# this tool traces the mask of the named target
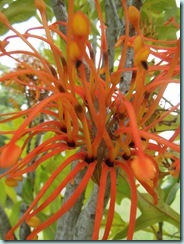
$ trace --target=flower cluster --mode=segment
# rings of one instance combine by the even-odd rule
[[[164,172],[178,178],[180,167],[178,154],[180,150],[179,146],[175,141],[179,134],[179,126],[168,141],[155,132],[158,124],[163,122],[166,117],[177,109],[179,104],[157,114],[160,101],[169,83],[178,83],[180,47],[179,40],[167,42],[163,46],[159,40],[150,39],[144,36],[140,28],[140,12],[131,5],[127,10],[126,1],[122,0],[126,23],[126,34],[120,37],[114,48],[123,45],[117,70],[111,73],[109,69],[106,35],[106,28],[103,20],[99,2],[95,0],[101,28],[101,57],[103,57],[103,67],[96,67],[93,50],[90,40],[90,21],[86,15],[79,11],[74,13],[74,1],[69,0],[68,19],[67,23],[57,22],[49,25],[46,18],[46,8],[43,0],[36,0],[35,4],[41,15],[43,26],[33,28],[22,34],[12,27],[6,17],[0,12],[0,21],[9,29],[13,31],[14,35],[9,36],[0,42],[0,57],[8,56],[18,64],[17,69],[5,74],[0,77],[0,82],[15,83],[21,87],[25,87],[34,94],[34,102],[31,107],[14,113],[2,114],[0,123],[5,123],[20,118],[25,119],[18,129],[10,131],[0,131],[4,135],[8,134],[12,137],[7,144],[0,148],[0,167],[7,169],[0,177],[5,177],[7,186],[17,186],[23,175],[34,171],[48,159],[65,151],[76,149],[75,153],[59,164],[57,168],[43,186],[23,216],[7,234],[6,238],[10,240],[14,239],[14,232],[24,221],[34,229],[27,237],[28,240],[36,239],[38,233],[57,220],[75,204],[81,193],[85,190],[91,178],[99,187],[96,215],[92,239],[97,241],[103,214],[105,187],[110,174],[110,189],[109,210],[103,236],[104,240],[108,238],[114,216],[116,196],[117,168],[124,172],[131,189],[131,208],[127,239],[132,239],[135,227],[137,204],[137,190],[136,179],[142,185],[153,198],[154,205],[159,201],[155,189],[162,174],[165,159],[169,159],[169,164]],[[85,167],[86,172],[78,187],[70,198],[49,218],[45,222],[41,222],[37,216],[47,205],[55,199],[72,179]],[[43,203],[39,203],[46,191],[58,175],[74,161],[78,161],[76,165]],[[47,59],[41,55],[31,42],[30,38],[37,39],[49,45],[55,65],[49,63]],[[47,132],[53,132],[53,136],[41,143],[24,156],[23,152],[28,145],[30,140],[38,135]],[[123,72],[133,72],[129,91],[124,95],[118,87]],[[19,38],[29,47],[30,51],[19,50],[7,51],[8,44]],[[126,50],[131,47],[134,51],[134,67],[125,69]],[[53,33],[61,38],[65,43],[65,53],[56,45],[52,37]],[[38,61],[40,67],[29,64],[15,55],[20,54]],[[149,54],[162,60],[157,65],[149,64],[148,59]],[[137,35],[129,38],[129,24],[134,25]],[[39,115],[43,115],[46,119],[37,124],[29,126]],[[35,29],[42,29],[46,32],[44,37],[31,33]],[[67,29],[66,36],[58,29],[59,25],[65,25]],[[20,146],[19,141],[24,137],[24,143]],[[33,159],[34,163],[30,164]],[[44,92],[45,96],[41,96]]]

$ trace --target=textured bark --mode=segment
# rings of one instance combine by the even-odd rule
[[[117,40],[118,33],[120,25],[120,23],[118,15],[115,4],[116,1],[112,0],[106,0],[105,3],[105,12],[106,24],[107,28],[106,33],[108,48],[108,52],[109,68],[111,72],[113,71],[114,63],[114,46]]]
[[[82,210],[75,227],[74,232],[73,240],[91,240],[92,238],[94,223],[96,211],[96,206],[98,194],[99,187],[95,183],[93,190],[89,199],[87,203]],[[104,210],[109,200],[110,184],[110,178],[108,175],[106,189],[104,199]]]
[[[19,232],[20,240],[26,240],[26,238],[31,232],[30,227],[24,222],[23,222],[20,227]],[[20,209],[20,217],[22,217],[28,208],[27,204],[26,203],[22,203]]]
[[[67,212],[58,220],[57,225],[55,237],[55,240],[73,240],[73,234],[74,228],[76,224],[78,218],[80,214],[83,203],[85,192],[83,192],[73,207]],[[66,188],[65,194],[64,196],[63,203],[70,197],[78,186],[79,186],[80,182],[84,175],[86,170],[82,170],[75,178],[73,182],[68,184]],[[77,162],[73,162],[71,168],[72,169],[76,166]]]
[[[91,240],[92,235],[93,231],[94,222],[96,210],[96,205],[98,193],[98,187],[99,186],[95,185],[90,197],[87,203],[84,207],[78,219],[75,227],[74,230],[73,240]]]
[[[132,72],[124,72],[121,77],[120,86],[120,88],[121,92],[125,94],[129,89],[130,88],[130,84],[132,79]],[[125,67],[126,68],[131,68],[133,66],[133,62],[134,52],[132,48],[127,48],[126,58]],[[132,5],[136,7],[139,11],[142,5],[142,1],[140,0],[128,0],[127,3],[127,7],[131,6]],[[129,36],[134,36],[136,34],[134,29],[132,25],[130,25],[129,34]],[[120,34],[123,35],[125,34],[125,23],[123,23],[123,27],[122,30],[124,32]]]
[[[11,229],[11,227],[8,216],[6,214],[2,205],[0,203],[0,238],[1,236],[2,240],[5,240],[5,236],[7,232]]]
[[[57,21],[59,21],[66,22],[68,17],[67,14],[66,6],[65,5],[64,0],[50,0],[52,9],[53,9],[55,17],[56,17]],[[62,33],[66,34],[66,27],[61,25],[60,24],[59,28]]]

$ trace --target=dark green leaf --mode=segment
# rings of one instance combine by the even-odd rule
[[[33,200],[34,199],[33,196],[33,185],[30,179],[28,177],[23,185],[22,194],[22,198],[25,203],[30,204]]]
[[[177,192],[180,186],[180,185],[178,181],[179,180],[171,176],[168,176],[165,186],[163,187],[164,195],[164,200],[166,204],[171,205],[175,198]]]

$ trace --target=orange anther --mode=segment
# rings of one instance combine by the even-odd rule
[[[16,179],[12,178],[7,178],[5,181],[6,185],[8,185],[10,187],[14,187],[18,186],[18,183]]]
[[[40,219],[36,216],[31,217],[29,220],[26,220],[27,225],[29,225],[29,226],[34,228],[38,227],[41,223]]]

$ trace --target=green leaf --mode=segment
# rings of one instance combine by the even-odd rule
[[[179,229],[180,227],[180,217],[178,213],[172,209],[169,205],[166,204],[161,200],[160,199],[158,205],[154,205],[151,198],[150,198],[149,194],[145,193],[145,194],[138,193],[138,204],[140,211],[141,209],[142,214],[137,218],[136,223],[135,231],[142,230],[148,227],[157,223],[166,221],[175,226]],[[113,239],[118,239],[120,240],[126,237],[128,228],[128,226],[125,228],[116,235]]]
[[[20,218],[20,211],[21,201],[17,202],[12,206],[11,212],[9,220],[10,218],[10,221],[11,225],[13,226],[17,223]]]
[[[54,223],[47,228],[43,230],[43,240],[54,240],[55,233],[56,229],[56,223]],[[43,222],[47,220],[50,216],[47,215],[43,213],[39,213],[38,216],[40,218],[41,222]]]
[[[34,200],[33,195],[33,185],[31,179],[27,178],[24,184],[23,183],[22,194],[22,199],[23,199],[25,203],[30,204],[32,204],[30,203]]]
[[[6,195],[7,197],[4,184],[2,181],[3,180],[0,180],[0,204],[4,207],[6,203]]]
[[[116,201],[117,204],[120,204],[123,198],[127,198],[126,197],[130,199],[130,194],[131,196],[130,189],[128,182],[125,180],[126,178],[126,176],[124,176],[125,178],[124,178],[120,176],[118,176],[117,182],[117,186]],[[123,171],[121,170],[122,175],[124,175]]]
[[[61,200],[61,196],[58,196],[52,203],[51,201],[50,208],[50,212],[53,214],[58,211],[61,207],[62,201]]]
[[[26,0],[19,0],[15,1],[8,1],[8,5],[10,5],[6,8],[1,8],[1,12],[7,17],[11,25],[12,24],[22,22],[27,20],[36,14],[36,9],[33,0],[29,0],[29,2]],[[8,29],[0,21],[0,34],[2,35],[6,33]],[[1,7],[3,6],[2,4]]]
[[[123,229],[121,228],[125,229],[127,227],[127,223],[124,222],[121,217],[119,213],[115,212],[113,221],[110,234],[109,238],[111,239],[112,238],[118,233]],[[103,225],[104,220],[102,223]],[[116,238],[115,240],[117,240]],[[104,224],[105,226],[105,223]]]
[[[171,205],[174,200],[176,196],[176,194],[180,186],[179,182],[177,181],[179,180],[171,176],[168,176],[167,179],[166,184],[163,188],[164,194],[164,200],[166,204]]]
[[[15,203],[17,202],[17,195],[15,189],[16,188],[10,187],[5,184],[5,189],[6,193],[11,200]],[[3,180],[5,180],[4,178]]]
[[[147,31],[148,33],[152,33],[153,36],[160,40],[175,40],[176,38],[176,33],[178,29],[174,26],[170,24],[166,26],[165,24],[170,18],[174,17],[174,18],[178,24],[180,20],[178,13],[178,8],[176,5],[176,1],[174,0],[169,1],[165,0],[159,0],[161,1],[155,0],[146,0],[143,5],[142,9],[141,10],[141,18],[142,24]]]

